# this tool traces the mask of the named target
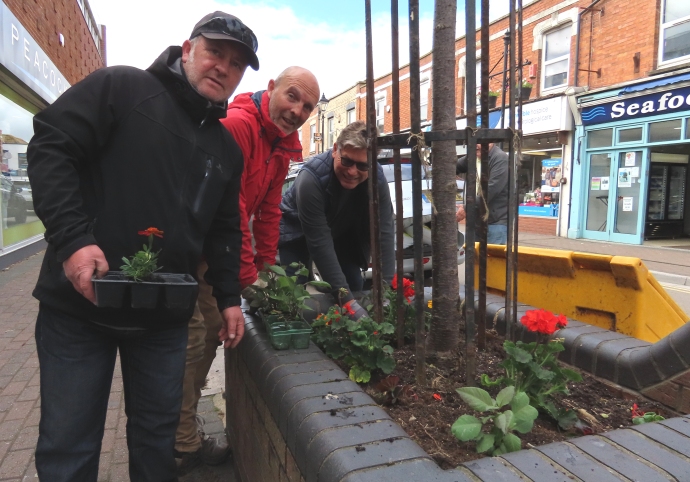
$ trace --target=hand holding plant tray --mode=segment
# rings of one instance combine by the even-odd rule
[[[295,274],[289,277],[282,267],[275,265],[266,267],[258,276],[266,285],[262,287],[254,286],[254,294],[250,306],[259,309],[260,314],[264,321],[272,343],[275,349],[288,349],[291,343],[294,348],[306,348],[309,343],[309,336],[312,331],[311,327],[303,320],[302,313],[305,309],[311,310],[304,302],[311,297],[306,288],[307,283],[316,287],[330,289],[330,284],[320,281],[313,281],[303,284],[297,282],[298,277],[308,275],[308,270],[300,263],[294,263],[289,266],[296,269]]]
[[[153,245],[155,237],[163,239],[164,231],[154,227],[150,227],[137,233],[148,238],[148,244],[143,245],[142,249],[129,258],[123,257],[122,271],[109,271],[104,277],[99,279],[94,274],[92,281],[95,287],[97,306],[111,308],[123,308],[128,306],[137,309],[148,309],[165,308],[169,310],[189,310],[194,304],[198,290],[198,284],[191,275],[182,273],[159,273],[158,258],[160,251],[153,251]]]

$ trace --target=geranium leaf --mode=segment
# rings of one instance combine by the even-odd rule
[[[523,349],[516,346],[514,347],[507,346],[504,347],[507,354],[514,358],[517,362],[522,363],[527,363],[532,360],[532,355]]]
[[[494,447],[495,436],[492,434],[483,434],[479,442],[476,447],[477,453],[483,453],[489,450]]]
[[[521,442],[520,438],[515,435],[511,433],[507,433],[503,439],[502,445],[505,449],[506,453],[511,452],[519,451],[521,448]]]

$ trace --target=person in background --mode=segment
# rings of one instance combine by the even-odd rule
[[[228,108],[227,117],[221,121],[233,136],[243,152],[245,162],[240,198],[243,238],[240,273],[240,282],[245,297],[252,297],[252,286],[260,283],[257,274],[267,264],[275,264],[281,213],[279,207],[283,185],[290,163],[302,161],[302,148],[297,131],[310,116],[319,98],[319,86],[316,78],[309,70],[294,66],[286,69],[274,79],[269,81],[267,90],[237,95]],[[230,449],[225,438],[215,439],[206,435],[203,430],[203,419],[197,415],[197,406],[219,343],[218,332],[222,323],[211,288],[202,278],[209,266],[203,261],[197,269],[200,282],[199,309],[190,322],[182,408],[176,436],[176,449],[179,473],[185,473],[202,463],[209,465],[220,464],[228,458]],[[253,215],[252,230],[248,226]]]
[[[336,301],[351,311],[355,320],[367,315],[366,311],[353,297],[353,292],[361,291],[363,284],[362,270],[367,269],[370,257],[369,200],[367,181],[368,173],[366,123],[357,120],[344,128],[331,149],[314,157],[306,163],[298,175],[294,184],[284,194],[280,207],[283,213],[280,225],[279,253],[282,265],[288,265],[293,262],[300,262],[307,266],[313,261],[323,280],[330,284]],[[381,255],[382,259],[383,281],[390,283],[394,273],[394,257],[393,210],[386,178],[381,167],[377,165],[378,177]],[[340,296],[340,288],[345,288],[349,293],[345,296]]]
[[[28,147],[28,170],[36,213],[45,226],[48,245],[34,295],[40,302],[35,335],[40,368],[41,417],[35,459],[39,479],[54,482],[96,482],[112,377],[118,351],[121,359],[129,455],[129,475],[132,482],[177,480],[174,454],[175,432],[179,421],[187,339],[187,325],[194,308],[174,310],[160,304],[156,309],[97,308],[91,276],[100,278],[142,247],[141,230],[155,230],[161,237],[158,264],[165,272],[195,274],[203,252],[209,267],[204,279],[211,285],[223,321],[220,336],[226,347],[236,347],[245,332],[240,303],[239,271],[241,242],[239,195],[243,164],[241,151],[219,120],[225,116],[228,99],[241,80],[248,65],[258,69],[256,36],[240,19],[220,11],[204,16],[181,46],[170,46],[146,71],[121,65],[96,71],[63,93],[55,102],[34,117],[34,135]]]
[[[486,198],[486,205],[488,209],[488,225],[487,244],[507,244],[508,196],[508,155],[492,142],[489,146],[489,156],[488,161],[489,171],[488,192]],[[467,156],[463,156],[456,163],[456,174],[467,173]],[[466,218],[465,206],[461,205],[456,212],[457,222],[463,222]],[[477,143],[477,159],[480,158],[481,145]]]

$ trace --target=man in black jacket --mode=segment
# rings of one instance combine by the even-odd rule
[[[489,147],[488,165],[489,171],[488,192],[486,198],[486,203],[488,210],[488,223],[487,243],[505,245],[507,241],[508,195],[508,155],[497,146],[492,143]],[[456,174],[467,173],[467,157],[463,156],[456,163]],[[456,213],[456,218],[458,222],[464,221],[466,217],[465,208],[461,204]],[[479,160],[481,144],[477,144],[476,154]],[[466,189],[472,188],[468,185]]]
[[[353,299],[352,292],[361,290],[363,285],[362,270],[367,268],[370,255],[368,172],[366,124],[357,120],[344,128],[334,144],[333,149],[316,156],[304,164],[294,184],[284,195],[280,207],[283,214],[280,225],[279,251],[281,264],[287,265],[298,260],[308,267],[312,259],[324,281],[330,283],[336,301],[348,306],[353,312],[356,319],[368,313]],[[389,189],[382,169],[377,164],[383,281],[391,282],[394,272],[393,212]],[[339,297],[340,288],[348,289],[346,297]]]
[[[239,259],[242,236],[238,203],[242,168],[242,152],[218,119],[224,117],[228,99],[241,80],[248,64],[258,70],[256,36],[238,18],[218,11],[202,19],[181,47],[170,47],[145,71],[124,66],[101,69],[66,91],[56,102],[34,117],[34,135],[28,148],[28,163],[36,213],[45,225],[48,245],[34,295],[40,302],[36,328],[36,340],[40,366],[41,415],[35,465],[41,481],[96,481],[109,394],[116,356],[119,349],[124,388],[131,481],[176,481],[173,447],[180,409],[187,337],[187,324],[194,308],[175,310],[160,306],[154,309],[97,308],[91,276],[103,277],[109,268],[118,269],[124,257],[132,256],[145,241],[137,233],[152,226],[161,231],[159,264],[165,272],[194,274],[203,252],[210,266],[205,278],[213,288],[224,323],[220,336],[226,347],[237,346],[245,330],[240,308]]]

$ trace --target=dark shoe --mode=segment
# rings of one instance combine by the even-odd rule
[[[202,464],[201,449],[195,452],[181,452],[175,451],[175,460],[177,468],[177,474],[180,476],[185,475],[194,469]]]
[[[224,436],[218,439],[207,435],[204,430],[205,420],[201,415],[197,414],[196,416],[197,428],[198,434],[201,440],[201,447],[197,452],[202,462],[207,465],[219,465],[223,463],[229,458],[231,451],[226,438]]]
[[[222,437],[218,439],[206,435],[201,432],[202,440],[202,446],[198,453],[202,462],[207,465],[219,465],[227,461],[231,453],[231,449],[228,444],[226,438]]]

